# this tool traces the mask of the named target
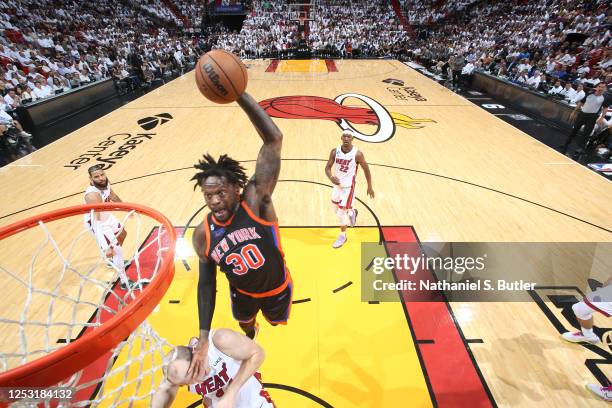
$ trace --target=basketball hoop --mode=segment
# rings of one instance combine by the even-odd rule
[[[18,340],[12,350],[5,350],[14,344],[6,340],[0,351],[0,388],[48,387],[69,382],[72,388],[78,385],[80,372],[110,351],[116,357],[126,343],[131,346],[132,334],[136,331],[156,340],[156,350],[167,343],[153,332],[145,320],[157,305],[169,287],[174,275],[174,257],[176,234],[171,222],[158,211],[141,205],[122,203],[101,203],[80,205],[52,211],[0,228],[0,249],[5,255],[0,261],[0,271],[5,289],[14,286],[13,295],[24,292],[22,313],[8,310],[15,309],[15,299],[10,297],[10,304],[0,308],[0,324],[4,335]],[[79,216],[93,211],[121,213],[122,224],[130,233],[123,246],[129,266],[121,269],[136,285],[120,288],[117,268],[109,271],[105,255],[97,244],[95,238]],[[33,249],[27,262],[14,262],[8,255],[18,258],[16,250],[23,253]],[[94,377],[94,384],[103,389],[111,364],[101,377]],[[52,344],[60,332],[64,338]],[[0,406],[6,406],[6,402],[0,394]],[[38,340],[44,345],[32,345]]]

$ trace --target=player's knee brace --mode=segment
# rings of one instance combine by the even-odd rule
[[[589,320],[592,318],[593,314],[593,309],[588,306],[584,301],[580,301],[572,306],[574,313],[578,319],[583,320]]]

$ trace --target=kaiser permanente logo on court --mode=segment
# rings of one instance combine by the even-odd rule
[[[83,166],[89,167],[95,165],[102,165],[102,170],[107,170],[140,145],[156,136],[156,133],[146,132],[142,133],[119,133],[108,136],[97,144],[63,166],[75,170]],[[137,121],[138,125],[146,131],[151,130],[168,122],[174,118],[168,113],[162,113],[154,116],[142,118]]]

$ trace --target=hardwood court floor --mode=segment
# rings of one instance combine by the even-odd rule
[[[249,71],[248,91],[259,101],[279,97],[267,105],[284,135],[282,170],[274,198],[281,226],[315,227],[336,225],[329,206],[330,184],[323,172],[330,149],[338,145],[343,115],[350,117],[352,125],[365,136],[355,142],[370,163],[376,198],[366,198],[363,174],[358,175],[357,195],[361,226],[413,226],[420,241],[545,242],[610,242],[612,235],[611,188],[608,182],[464,99],[396,61],[335,61],[336,72],[330,72],[319,62],[292,73],[290,62],[275,72],[266,72],[271,61],[246,61]],[[116,192],[123,200],[152,206],[167,215],[176,226],[186,226],[204,203],[200,193],[190,185],[191,166],[205,151],[215,155],[229,153],[252,172],[261,140],[236,104],[214,105],[197,93],[192,71],[30,155],[0,170],[0,191],[6,192],[0,212],[0,222],[4,225],[26,216],[82,202],[88,166],[103,162]],[[559,329],[543,311],[547,308],[566,330],[571,328],[559,309],[543,296],[544,303],[453,303],[447,308],[427,311],[444,323],[439,327],[459,327],[457,338],[481,374],[483,390],[490,394],[478,406],[601,406],[584,388],[584,382],[597,382],[585,364],[588,359],[603,359],[600,369],[610,378],[605,367],[611,360],[607,345],[591,350],[559,341]],[[304,378],[290,377],[288,381],[268,378],[266,366],[274,373],[290,350],[301,364],[311,358],[311,346],[299,347],[300,336],[307,336],[311,325],[296,307],[288,328],[264,328],[261,340],[269,355],[263,371],[264,381],[311,387]],[[311,390],[331,397],[335,406],[386,406],[390,394],[402,396],[388,381],[380,380],[381,387],[368,392],[380,394],[381,399],[351,399],[351,395],[366,395],[367,386]],[[339,349],[345,337],[362,336],[369,340],[374,327],[397,313],[395,309],[375,317],[350,316],[345,326],[337,325],[333,345]],[[465,401],[474,389],[461,387],[461,376],[443,385],[432,385],[424,404],[436,394],[438,406],[450,406],[457,401]],[[426,360],[444,339],[445,330],[433,327],[426,338],[412,337],[405,344]],[[303,263],[319,256],[319,247],[306,240],[286,251],[289,268],[308,268]],[[0,264],[11,258],[28,259],[34,246],[27,242],[2,248]],[[422,369],[398,373],[409,396],[410,380],[421,384],[424,377]],[[330,245],[334,238],[333,229],[305,229],[318,240]],[[234,328],[227,305],[219,302],[217,318]],[[412,319],[423,318],[420,307],[404,303],[404,313]],[[172,290],[178,290],[188,275],[193,286],[197,278],[194,272],[181,272]],[[345,359],[368,353],[347,342]],[[294,335],[282,353],[275,350],[290,330]],[[327,279],[328,269],[312,268],[317,279]],[[399,339],[407,335],[405,326],[389,336]],[[328,373],[323,359],[318,359],[320,377]],[[296,282],[296,290],[305,290],[312,282]],[[336,253],[331,252],[325,261],[334,265]],[[362,110],[345,110],[333,101]],[[359,230],[349,231],[349,239],[355,239]],[[282,390],[270,390],[282,400]],[[436,384],[435,373],[425,373]],[[181,309],[195,317],[198,311]],[[200,212],[190,226],[203,217]],[[605,328],[607,321],[595,320]]]

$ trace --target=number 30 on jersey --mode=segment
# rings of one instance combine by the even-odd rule
[[[243,247],[239,253],[232,253],[227,256],[225,260],[226,264],[234,266],[233,273],[238,275],[242,275],[246,273],[250,270],[258,269],[260,267],[265,263],[265,259],[256,245],[252,244],[248,244]]]

